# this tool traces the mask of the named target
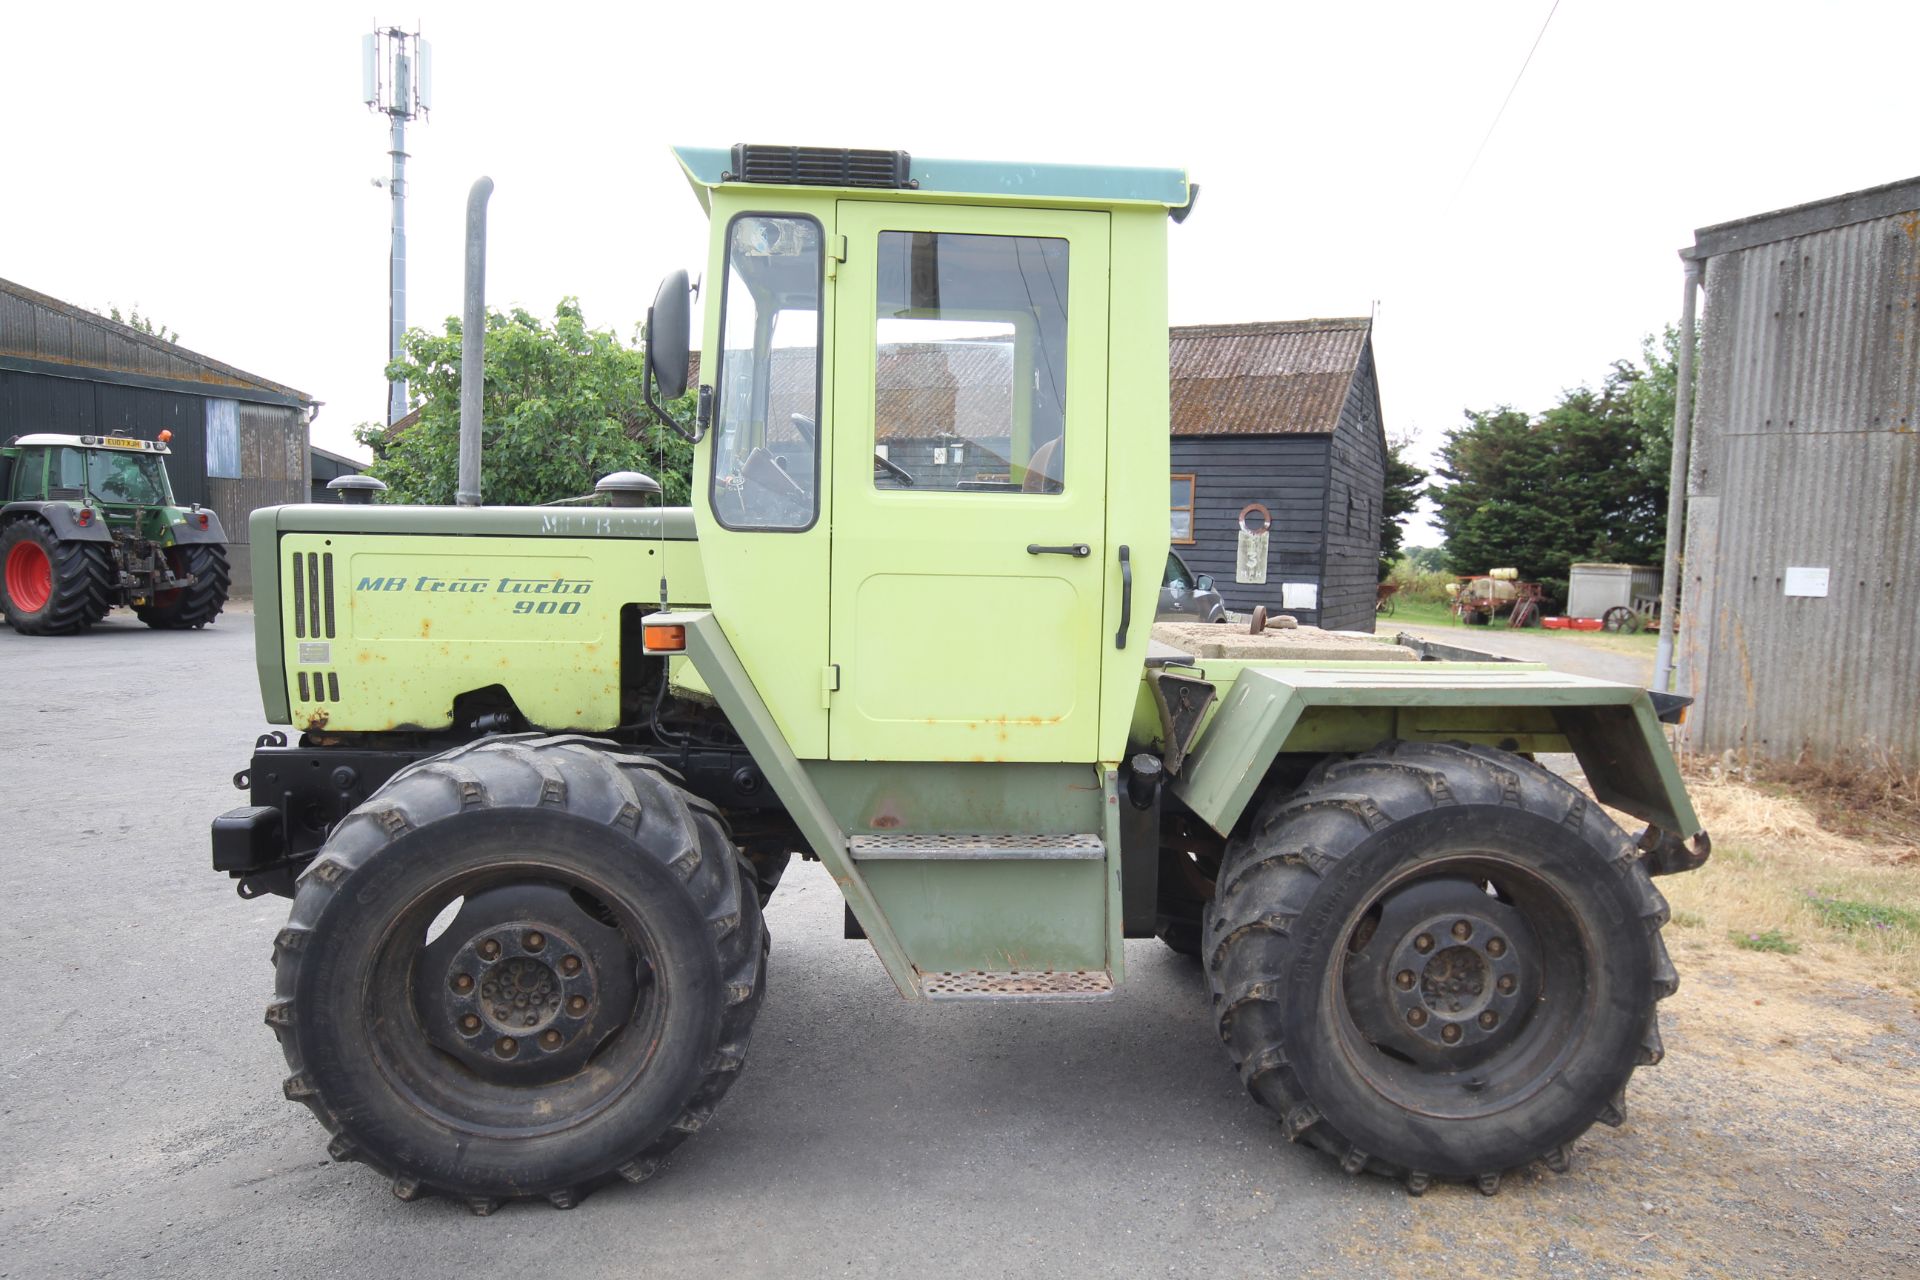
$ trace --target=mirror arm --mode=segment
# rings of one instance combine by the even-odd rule
[[[706,423],[704,414],[698,430],[690,432],[673,419],[656,400],[651,345],[651,336],[653,332],[653,308],[649,307],[645,332],[648,336],[649,346],[643,373],[643,398],[645,403],[663,425],[692,444],[698,445],[705,436]],[[702,402],[707,398],[703,395]]]
[[[652,371],[649,367],[643,376],[643,397],[647,406],[654,414],[661,424],[690,443],[697,445],[703,440],[706,433],[704,423],[697,431],[689,431],[670,416],[656,400]]]

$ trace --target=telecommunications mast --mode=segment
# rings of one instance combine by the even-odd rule
[[[362,37],[362,100],[369,109],[390,117],[392,170],[388,184],[392,202],[390,265],[389,361],[402,360],[406,326],[405,303],[406,269],[405,236],[405,125],[416,116],[424,120],[432,109],[431,46],[416,32],[410,33],[390,26]],[[389,386],[388,424],[396,421],[408,411],[408,389],[404,379],[392,379]]]

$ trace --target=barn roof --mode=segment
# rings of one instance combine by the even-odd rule
[[[1170,334],[1172,434],[1176,436],[1312,434],[1331,434],[1367,347],[1372,322],[1364,317],[1172,327]]]
[[[306,408],[319,403],[306,394],[5,279],[0,279],[0,369]]]

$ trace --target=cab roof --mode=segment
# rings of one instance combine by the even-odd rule
[[[730,148],[679,146],[673,150],[704,208],[711,210],[711,190],[723,184],[805,187],[865,191],[887,189],[903,196],[958,195],[1051,203],[1090,203],[1110,205],[1158,205],[1184,217],[1196,190],[1183,169],[1119,167],[925,158],[902,152],[853,151],[830,148],[752,146],[743,144]],[[890,168],[898,180],[820,180],[837,169],[871,176]],[[743,170],[755,180],[748,183],[738,176]]]
[[[9,447],[38,446],[66,446],[84,448],[102,448],[130,452],[170,454],[170,447],[166,443],[119,436],[37,433],[14,438],[6,442]]]

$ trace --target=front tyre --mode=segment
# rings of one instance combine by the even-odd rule
[[[110,612],[113,571],[110,556],[102,543],[58,540],[47,526],[34,518],[16,520],[0,530],[0,610],[16,632],[33,635],[65,635],[83,632]]]
[[[1540,1159],[1563,1170],[1572,1143],[1597,1120],[1619,1124],[1629,1075],[1662,1056],[1655,1005],[1678,985],[1659,933],[1668,913],[1623,832],[1572,786],[1528,760],[1483,748],[1395,743],[1320,767],[1300,792],[1271,799],[1228,848],[1203,946],[1220,1032],[1250,1093],[1281,1117],[1289,1136],[1328,1151],[1351,1173],[1369,1171],[1403,1179],[1418,1193],[1435,1177],[1469,1180],[1491,1194],[1504,1172]]]
[[[764,987],[765,931],[752,882],[717,815],[653,761],[588,737],[515,735],[462,747],[403,770],[343,821],[300,880],[288,925],[275,941],[276,997],[267,1014],[290,1066],[285,1094],[308,1105],[333,1136],[330,1153],[378,1168],[404,1200],[439,1191],[485,1214],[509,1198],[543,1198],[564,1209],[610,1179],[645,1180],[674,1146],[705,1123],[741,1068]]]

